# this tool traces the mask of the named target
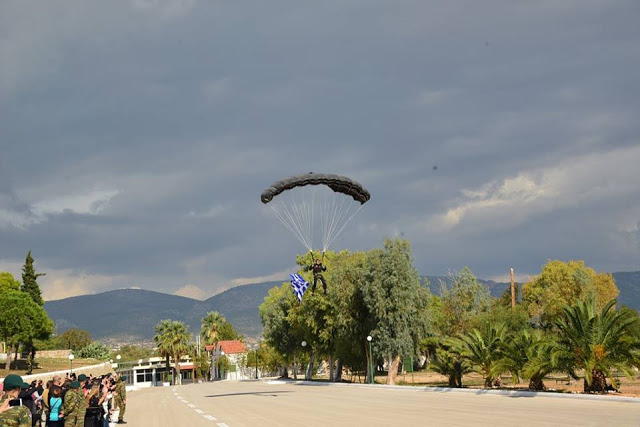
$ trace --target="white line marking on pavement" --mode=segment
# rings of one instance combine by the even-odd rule
[[[197,406],[193,404],[189,404],[186,406],[189,406],[190,408],[194,408]]]
[[[204,411],[203,411],[199,409],[194,409],[196,413],[200,414],[204,414]]]
[[[220,427],[230,427],[228,426],[224,423],[218,423],[217,425]]]
[[[218,420],[214,417],[210,415],[203,415],[203,417],[211,421],[215,421]]]

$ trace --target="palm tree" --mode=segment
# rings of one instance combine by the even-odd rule
[[[175,377],[180,385],[181,384],[179,372],[179,363],[182,357],[183,356],[189,354],[190,347],[190,343],[189,343],[191,336],[187,325],[182,322],[173,321],[169,333],[172,352],[172,356],[174,360],[174,367]]]
[[[529,390],[542,391],[546,390],[543,380],[545,376],[558,369],[553,363],[549,356],[556,342],[547,337],[540,331],[534,330],[534,335],[531,340],[531,346],[526,350],[528,360],[524,367],[523,376],[529,379]],[[539,334],[539,337],[534,336]]]
[[[169,357],[174,358],[174,384],[179,383],[179,363],[182,356],[189,353],[190,346],[189,342],[191,336],[187,325],[180,321],[162,320],[156,327],[156,333],[154,340],[160,354],[166,358],[167,366],[167,371],[169,368]]]
[[[465,334],[461,338],[452,340],[452,350],[466,360],[470,366],[472,371],[479,373],[485,378],[485,387],[492,387],[495,383],[499,383],[499,375],[501,372],[498,361],[502,358],[504,343],[508,336],[506,325],[502,323],[495,324],[489,323],[479,329],[475,329]]]
[[[578,301],[575,305],[564,308],[561,316],[554,324],[558,331],[558,340],[551,352],[551,361],[577,380],[576,370],[584,370],[584,392],[605,392],[607,376],[615,388],[616,381],[612,374],[615,369],[630,377],[634,376],[632,368],[640,366],[640,338],[631,333],[637,327],[638,317],[625,310],[615,310],[616,299],[609,301],[598,314],[596,308],[595,299],[591,297],[585,301]]]
[[[456,354],[450,352],[446,346],[440,346],[431,363],[429,366],[431,370],[447,377],[448,381],[448,386],[454,388],[461,388],[463,375],[470,372],[470,367],[466,362],[466,361]]]
[[[529,389],[534,390],[546,390],[542,378],[554,370],[549,357],[550,347],[551,343],[541,330],[525,329],[513,335],[503,344],[503,356],[497,363],[496,369],[500,371],[509,371],[512,375],[513,383],[516,384],[524,377],[529,379]]]
[[[211,345],[215,344],[218,340],[219,335],[221,328],[222,330],[223,325],[227,323],[226,319],[219,312],[215,311],[211,311],[206,314],[201,323],[201,337],[205,345]]]
[[[161,357],[165,357],[165,362],[166,372],[169,373],[170,369],[170,363],[171,349],[170,342],[168,339],[169,335],[168,332],[171,326],[172,321],[167,319],[168,320],[163,320],[155,326],[155,330],[154,341],[159,353]]]

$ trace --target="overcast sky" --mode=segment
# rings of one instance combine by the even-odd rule
[[[32,249],[46,300],[131,286],[204,299],[234,285],[284,278],[293,270],[295,254],[306,250],[259,201],[260,192],[276,179],[310,170],[348,175],[368,188],[373,197],[332,248],[358,250],[381,246],[385,237],[404,236],[412,242],[416,266],[422,274],[439,275],[468,265],[479,277],[501,279],[513,265],[520,279],[536,273],[548,258],[582,259],[599,271],[640,270],[640,4],[637,0],[467,1],[283,1],[4,1],[0,2],[0,269],[19,275],[26,251]]]

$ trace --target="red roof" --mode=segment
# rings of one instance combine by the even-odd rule
[[[185,365],[180,365],[180,370],[192,370],[194,369],[194,365],[192,364],[183,364]]]
[[[246,353],[246,349],[245,345],[241,342],[237,340],[229,340],[225,341],[219,341],[217,344],[217,348],[221,350],[226,354],[231,354]]]
[[[205,348],[206,351],[212,351],[214,349],[214,345],[206,345]]]

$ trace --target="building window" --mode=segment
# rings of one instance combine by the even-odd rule
[[[138,370],[137,372],[136,379],[138,383],[145,382],[151,382],[153,379],[153,369],[145,369],[143,370]]]

